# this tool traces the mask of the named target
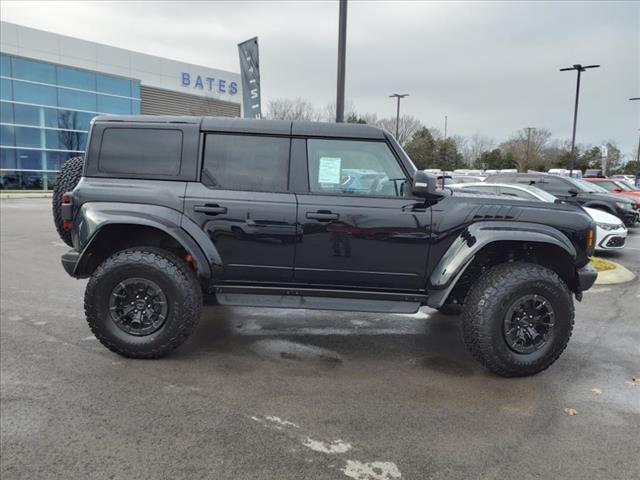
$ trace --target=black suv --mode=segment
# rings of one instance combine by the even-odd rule
[[[640,211],[634,202],[618,195],[613,195],[593,183],[568,177],[542,173],[513,173],[509,174],[497,174],[488,176],[484,181],[490,183],[516,183],[534,185],[563,200],[576,202],[583,206],[602,210],[619,218],[627,227],[632,226],[639,220]]]
[[[436,178],[416,169],[394,138],[384,130],[364,125],[190,117],[96,117],[91,126],[86,157],[70,160],[62,170],[54,197],[54,217],[62,238],[74,248],[61,257],[66,272],[77,278],[90,277],[84,298],[87,320],[96,337],[108,348],[126,357],[151,358],[167,355],[190,335],[198,322],[203,300],[230,305],[402,313],[415,312],[424,304],[447,313],[462,313],[462,337],[474,357],[499,376],[522,376],[536,373],[550,366],[566,347],[574,322],[573,298],[592,286],[597,274],[588,263],[594,247],[594,224],[579,206],[543,203],[436,189]]]

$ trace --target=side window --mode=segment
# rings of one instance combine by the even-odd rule
[[[106,128],[103,133],[98,163],[98,170],[103,173],[143,175],[176,175],[180,172],[183,138],[182,131],[170,129],[138,128]]]
[[[537,185],[541,188],[552,194],[567,195],[570,186],[559,178],[549,177],[544,179],[544,183]]]
[[[202,183],[215,189],[273,192],[287,192],[288,182],[290,138],[259,136],[215,134],[207,134],[205,140],[204,157],[202,175]]]
[[[309,182],[311,193],[349,195],[378,196],[393,196],[400,197],[409,195],[410,189],[406,176],[386,143],[370,141],[335,140],[307,139]]]
[[[524,175],[520,176],[521,175],[515,177],[515,183],[529,185],[536,185],[536,186],[540,184],[541,178],[539,177],[534,176],[530,175]]]
[[[500,192],[501,194],[515,197],[530,200],[535,200],[535,197],[529,193],[515,188],[505,187],[500,187]]]

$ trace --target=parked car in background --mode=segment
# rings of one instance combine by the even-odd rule
[[[621,220],[615,216],[598,209],[583,207],[585,211],[589,214],[596,224],[596,250],[613,250],[622,249],[625,245],[627,234],[627,229]],[[496,194],[519,198],[523,200],[536,201],[540,201],[550,203],[555,203],[561,201],[556,197],[545,191],[532,185],[489,183],[481,182],[483,183],[470,183],[453,185],[452,188],[491,194]]]
[[[598,186],[613,194],[624,196],[635,202],[636,208],[640,208],[640,191],[630,187],[623,182],[607,178],[589,178],[585,180]]]
[[[488,176],[485,182],[491,183],[511,183],[533,185],[542,189],[563,200],[574,201],[583,206],[598,209],[614,215],[624,222],[627,227],[635,225],[639,218],[640,210],[636,203],[620,195],[614,195],[592,183],[574,178],[542,173],[519,173],[514,174],[504,174]]]
[[[616,180],[623,181],[632,186],[634,186],[636,181],[635,175],[617,174],[615,175],[611,175],[610,179],[611,178]]]
[[[602,170],[600,169],[586,169],[584,173],[583,178],[603,178],[605,177]]]

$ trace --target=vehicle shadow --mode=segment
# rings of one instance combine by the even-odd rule
[[[365,365],[373,361],[395,364],[400,363],[458,377],[472,376],[481,370],[467,352],[462,341],[458,317],[446,316],[434,310],[426,308],[414,315],[401,315],[366,313],[298,310],[262,309],[217,306],[205,308],[198,328],[188,343],[177,352],[176,356],[219,356],[256,355],[276,361],[316,366],[321,365],[331,368],[357,364]]]

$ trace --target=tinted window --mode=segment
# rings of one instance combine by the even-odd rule
[[[174,175],[179,174],[182,148],[182,134],[181,130],[130,128],[106,128],[103,133],[98,164],[98,171],[105,173],[144,175]]]
[[[44,147],[42,144],[41,139],[42,130],[38,128],[22,127],[15,127],[15,135],[16,145],[22,147],[33,147],[37,148]]]
[[[97,90],[100,92],[129,97],[131,94],[131,83],[129,79],[122,78],[101,74],[97,74]]]
[[[519,175],[515,177],[515,183],[523,184],[528,185],[534,185],[539,186],[540,183],[542,179],[538,176],[530,175]]]
[[[9,146],[15,146],[15,138],[14,127],[11,125],[6,125],[2,124],[0,127],[0,145]]]
[[[13,57],[12,60],[13,77],[16,78],[51,84],[56,84],[56,72],[55,67],[51,64],[50,64]]]
[[[331,140],[319,140],[311,139],[307,141],[310,192],[315,193],[340,194],[374,196],[404,196],[410,193],[407,178],[386,143],[369,141]]]
[[[611,181],[600,181],[596,183],[596,185],[601,187],[610,192],[616,189],[620,189],[620,187],[615,183]]]
[[[11,168],[16,168],[16,151],[13,149],[6,149],[2,148],[0,151],[0,168],[4,169]]]
[[[98,103],[97,107],[98,111],[102,113],[121,114],[131,114],[131,101],[128,99],[118,97],[103,95],[98,95]]]
[[[58,98],[59,106],[64,108],[86,110],[96,112],[96,95],[92,93],[61,89],[58,89]]]
[[[233,190],[263,191],[280,192],[287,190],[288,179],[289,147],[290,140],[286,138],[234,135],[210,134],[206,136],[202,180],[203,184],[220,189]]]
[[[0,122],[5,123],[13,123],[13,104],[10,103],[0,102]]]
[[[2,54],[0,54],[0,75],[10,77],[11,75],[11,60],[9,56]]]
[[[544,179],[544,182],[535,185],[541,188],[550,193],[554,194],[563,195],[567,195],[570,187],[571,186],[558,178],[550,177]]]
[[[58,82],[59,85],[81,89],[95,91],[96,87],[96,79],[95,73],[77,69],[58,66],[57,68]]]
[[[57,102],[56,88],[54,87],[15,81],[13,83],[13,94],[16,101],[36,104],[56,106]]]
[[[13,99],[12,88],[12,81],[7,79],[2,78],[4,79],[0,79],[0,98],[7,100],[11,100]]]

